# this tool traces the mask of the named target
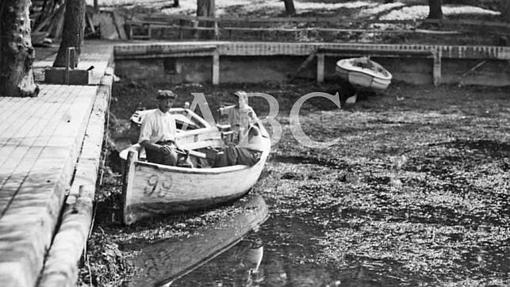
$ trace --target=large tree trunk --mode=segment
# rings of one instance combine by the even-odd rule
[[[32,67],[35,57],[35,51],[32,46],[31,39],[31,33],[29,13],[29,9],[31,4],[31,0],[0,0],[0,96],[13,97],[38,96],[39,88],[35,83]]]
[[[197,16],[200,17],[214,17],[215,15],[215,0],[197,0]],[[206,31],[197,31],[199,32],[195,35],[198,37],[210,37],[215,33],[213,33]],[[205,22],[206,23],[199,26],[203,27],[212,27],[213,22]]]
[[[289,15],[295,15],[296,13],[295,7],[294,4],[294,0],[283,0],[285,5],[286,14]]]
[[[510,22],[510,1],[508,0],[501,0],[500,7],[501,14],[503,21],[508,22]]]
[[[429,13],[428,18],[431,19],[441,19],[443,18],[442,7],[442,0],[428,0],[429,6]]]
[[[55,67],[64,67],[67,65],[66,58],[68,48],[73,47],[75,48],[75,59],[70,60],[76,65],[78,61],[84,37],[84,29],[86,4],[85,0],[66,0],[64,22],[62,39],[57,56],[53,65]]]

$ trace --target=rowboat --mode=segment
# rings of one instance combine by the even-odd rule
[[[268,208],[263,198],[257,194],[251,194],[238,201],[228,210],[221,211],[217,221],[205,225],[194,230],[193,234],[158,241],[141,249],[131,260],[134,270],[134,274],[127,285],[132,286],[170,286],[173,282],[212,260],[224,252],[233,248],[251,231],[258,228],[269,216]],[[254,269],[259,267],[262,256],[262,248],[259,248],[246,255],[252,256],[251,261],[256,261],[254,266],[249,266]]]
[[[240,101],[238,114],[235,118],[239,121],[237,125],[233,124],[228,127],[210,124],[188,108],[173,108],[169,111],[175,115],[177,124],[176,142],[180,148],[187,150],[192,160],[200,161],[199,158],[207,158],[221,152],[228,142],[237,135],[239,139],[238,146],[243,148],[246,126],[256,125],[260,132],[259,145],[261,152],[259,160],[251,166],[238,164],[229,166],[217,167],[196,167],[170,166],[153,163],[146,161],[141,146],[137,144],[130,147],[120,153],[121,158],[126,159],[123,177],[123,221],[127,226],[142,218],[160,214],[177,213],[206,208],[236,199],[246,194],[258,180],[269,154],[271,145],[268,133],[247,102],[247,98]],[[238,130],[232,127],[239,126]]]
[[[392,74],[379,64],[371,60],[367,57],[361,57],[359,58],[351,58],[339,60],[336,64],[336,71],[339,76],[354,85],[377,90],[385,90],[391,82],[392,78]]]

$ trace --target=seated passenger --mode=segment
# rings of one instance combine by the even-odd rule
[[[224,150],[218,153],[214,161],[214,167],[219,167],[235,165],[246,165],[251,166],[255,164],[260,160],[263,150],[263,136],[257,124],[251,124],[247,130],[246,135],[242,138],[240,142],[237,146],[231,145],[227,146]]]
[[[157,95],[158,105],[158,109],[153,110],[145,116],[142,121],[139,142],[142,147],[145,148],[146,155],[149,162],[173,166],[176,165],[178,158],[175,141],[176,137],[176,124],[174,116],[169,111],[178,95],[169,90],[159,90]]]

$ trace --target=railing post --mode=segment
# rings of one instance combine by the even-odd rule
[[[325,62],[325,57],[324,53],[317,53],[317,83],[323,83],[324,81],[324,74],[325,66],[324,68]]]
[[[215,16],[214,25],[214,36],[216,40],[218,40],[220,35],[218,22]]]
[[[433,83],[435,86],[439,86],[441,82],[441,76],[442,78],[441,71],[441,65],[442,51],[440,47],[438,47],[433,53]]]
[[[77,65],[76,64],[76,52],[75,47],[68,47],[66,53],[66,59],[65,78],[65,84],[69,85],[70,79],[70,70],[75,69]]]
[[[218,51],[217,49],[213,52],[212,67],[212,84],[215,85],[219,85],[220,79],[220,56]]]

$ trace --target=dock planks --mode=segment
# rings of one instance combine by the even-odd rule
[[[16,286],[33,286],[42,267],[45,254],[49,246],[64,197],[69,185],[74,167],[97,90],[97,86],[60,86],[40,85],[43,92],[38,98],[19,106],[17,101],[6,101],[5,105],[18,109],[16,121],[5,125],[4,132],[0,134],[0,278],[0,282],[16,282]],[[24,274],[5,272],[8,270],[18,270]]]
[[[112,44],[86,45],[82,51],[81,63],[82,67],[94,66],[91,80],[87,86],[75,86],[39,84],[41,90],[37,98],[0,98],[0,286],[36,286],[43,267],[45,258],[52,242],[64,201],[72,183],[73,176],[85,137],[85,133],[99,90],[105,88],[99,82],[107,71],[113,55]],[[34,63],[34,69],[46,69],[51,58]]]

